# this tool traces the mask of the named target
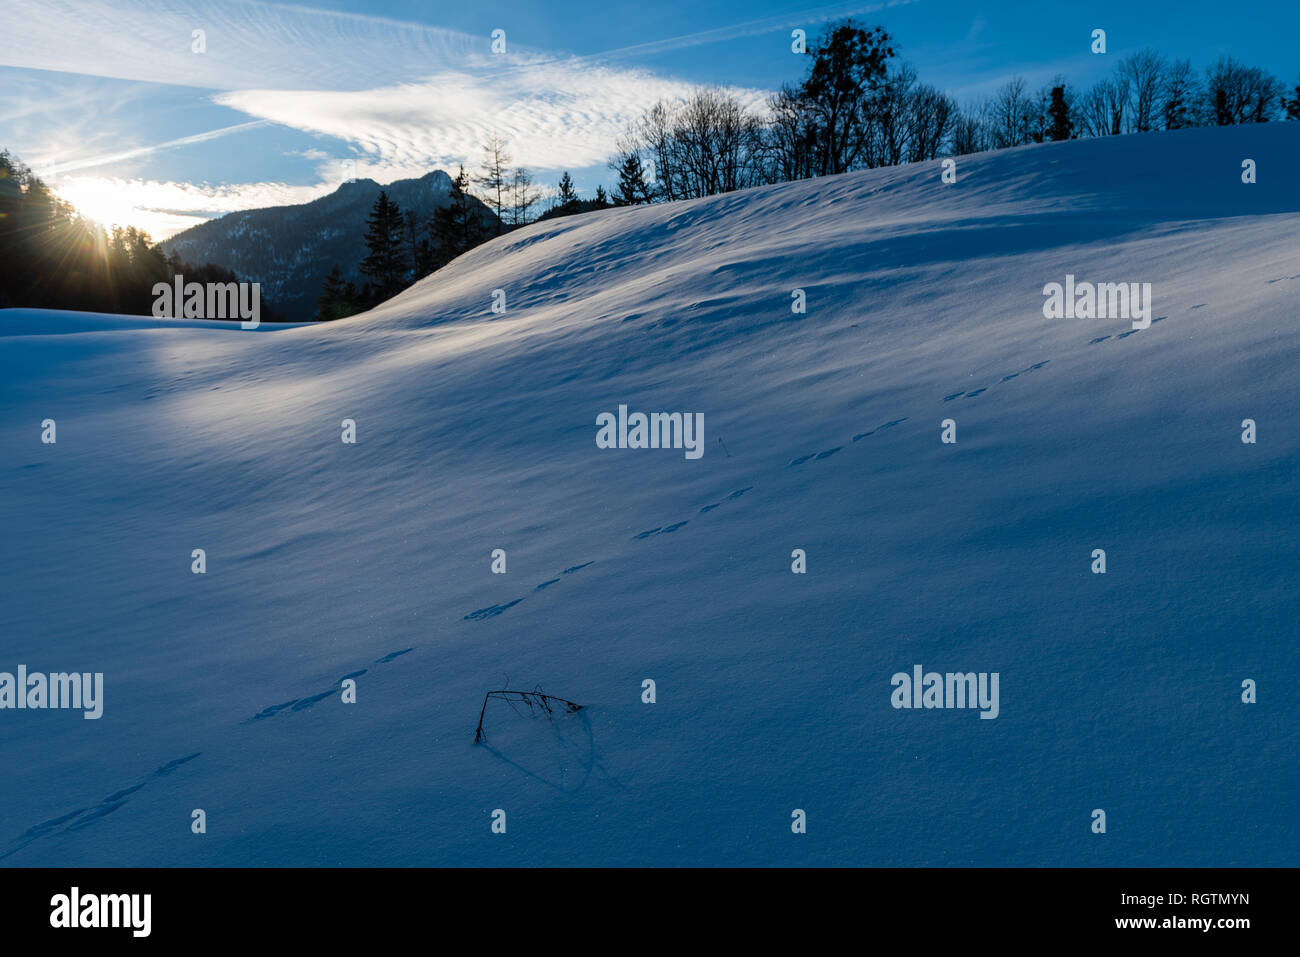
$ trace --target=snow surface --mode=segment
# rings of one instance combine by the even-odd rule
[[[959,159],[955,186],[933,162],[546,222],[490,242],[371,313],[331,325],[275,329],[4,310],[0,315],[1,670],[105,672],[105,713],[97,722],[70,711],[0,711],[0,854],[4,865],[1297,865],[1297,504],[1300,251],[1299,123],[1047,144]],[[1126,320],[1044,319],[1042,286],[1069,273],[1082,280],[1153,282],[1156,323],[1130,336]],[[595,417],[623,403],[633,410],[704,412],[706,453],[597,449]],[[928,670],[999,672],[1001,714],[891,708],[892,673]],[[508,683],[577,700],[585,710],[553,721],[490,704],[487,747],[472,742],[484,693]],[[340,702],[340,679],[361,671],[356,705]],[[489,574],[493,548],[508,550],[508,574]],[[940,420],[957,420],[958,444],[940,444]],[[207,575],[190,574],[191,549],[207,550]],[[57,420],[57,445],[39,443],[42,419]],[[1106,549],[1108,574],[1090,574],[1092,549]],[[1259,704],[1241,703],[1242,679],[1258,681]],[[1257,160],[1259,183],[1240,183],[1244,157]],[[1258,444],[1240,442],[1242,419],[1258,421]],[[791,574],[792,549],[807,550],[808,574]],[[807,291],[808,314],[791,314],[792,289]],[[358,444],[340,442],[342,419],[356,419]],[[790,833],[794,808],[808,812],[808,834]],[[1107,834],[1090,833],[1092,809],[1107,811]],[[489,312],[493,289],[507,291],[507,314]],[[191,834],[192,809],[206,810],[208,833]],[[495,808],[507,810],[507,834],[490,833]],[[644,678],[657,681],[657,704],[641,703]]]

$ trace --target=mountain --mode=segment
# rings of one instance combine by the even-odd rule
[[[400,180],[382,187],[371,179],[350,180],[333,193],[304,204],[234,212],[186,230],[160,244],[168,253],[177,252],[185,261],[199,264],[214,263],[232,270],[242,279],[262,283],[262,295],[292,322],[314,319],[322,283],[334,264],[340,265],[345,279],[353,279],[359,287],[365,282],[356,269],[365,256],[366,220],[381,189],[405,212],[414,210],[423,224],[429,222],[435,209],[447,206],[452,178],[438,169],[416,179]],[[486,223],[495,223],[495,215],[475,198]]]
[[[1072,140],[957,158],[953,185],[935,161],[765,187],[689,202],[608,210],[531,225],[481,246],[369,313],[329,324],[241,331],[236,324],[0,310],[0,447],[2,670],[104,672],[104,715],[0,711],[0,762],[23,786],[0,788],[2,865],[867,865],[1290,866],[1300,857],[1290,795],[1299,789],[1296,505],[1300,467],[1300,245],[1300,122]],[[1151,282],[1151,321],[1045,317],[1045,286],[1074,282]],[[630,411],[703,413],[703,451],[598,447],[598,415]],[[894,708],[894,677],[924,671],[1000,675],[999,711]],[[540,689],[584,706],[577,713],[488,700],[484,744],[473,741],[487,691]],[[190,833],[192,808],[207,811],[207,834]],[[57,445],[38,441],[44,419],[57,420]],[[1240,181],[1244,157],[1258,164],[1258,183]],[[1091,832],[1093,809],[1108,813],[1106,834]],[[1258,682],[1258,704],[1242,702],[1244,680]],[[791,833],[794,810],[807,812],[807,834]]]

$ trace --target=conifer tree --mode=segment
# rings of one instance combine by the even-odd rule
[[[640,156],[637,152],[629,151],[618,166],[619,180],[613,204],[620,206],[632,205],[649,202],[649,190]]]
[[[1284,101],[1287,120],[1300,121],[1300,84],[1297,84],[1294,91],[1294,98]]]
[[[1064,84],[1059,84],[1052,87],[1050,95],[1050,103],[1048,111],[1051,120],[1048,132],[1051,140],[1056,141],[1069,140],[1073,134],[1073,126],[1070,117],[1070,108],[1066,98]]]
[[[569,171],[565,170],[559,182],[556,203],[556,208],[566,213],[576,211],[577,203],[577,192],[574,186]]]
[[[341,317],[341,308],[344,285],[340,266],[335,264],[323,283],[321,293],[317,300],[317,307],[316,321],[330,321]]]
[[[381,301],[391,297],[404,289],[408,266],[408,258],[406,252],[403,215],[397,204],[391,201],[385,191],[381,191],[368,219],[365,241],[368,254],[359,267],[359,271],[373,280],[373,294]]]
[[[439,268],[483,241],[485,232],[480,210],[474,206],[468,191],[469,178],[462,165],[452,183],[448,204],[438,209],[435,213],[430,227],[431,237],[436,247],[434,251],[434,262]]]

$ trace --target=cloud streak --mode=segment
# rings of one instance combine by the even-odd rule
[[[466,72],[444,73],[401,85],[354,92],[255,90],[226,92],[215,97],[217,103],[258,118],[346,141],[357,149],[356,171],[381,181],[404,175],[420,175],[432,165],[477,164],[480,144],[493,132],[506,140],[514,163],[546,170],[589,167],[607,161],[618,137],[653,100],[684,98],[693,88],[692,84],[660,78],[648,72],[606,68],[572,69],[567,62],[543,64],[530,71],[509,73],[489,84]],[[766,94],[756,90],[735,90],[739,98],[760,107]]]
[[[176,139],[161,143],[93,157],[88,157],[51,164],[36,170],[40,176],[52,176],[86,168],[110,164],[151,155],[163,150],[202,143],[232,134],[270,125],[267,120],[255,120]]]

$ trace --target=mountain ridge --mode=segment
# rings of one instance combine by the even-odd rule
[[[367,218],[381,190],[406,213],[414,211],[422,226],[449,201],[452,179],[445,170],[433,170],[423,176],[381,184],[369,178],[349,180],[330,193],[305,203],[235,211],[185,230],[159,244],[168,253],[197,264],[213,263],[233,271],[244,280],[261,283],[263,296],[291,321],[313,320],[322,283],[334,265],[338,264],[345,279],[363,285],[364,281],[357,268],[366,255],[364,239]],[[489,224],[496,218],[478,199],[470,198]]]

